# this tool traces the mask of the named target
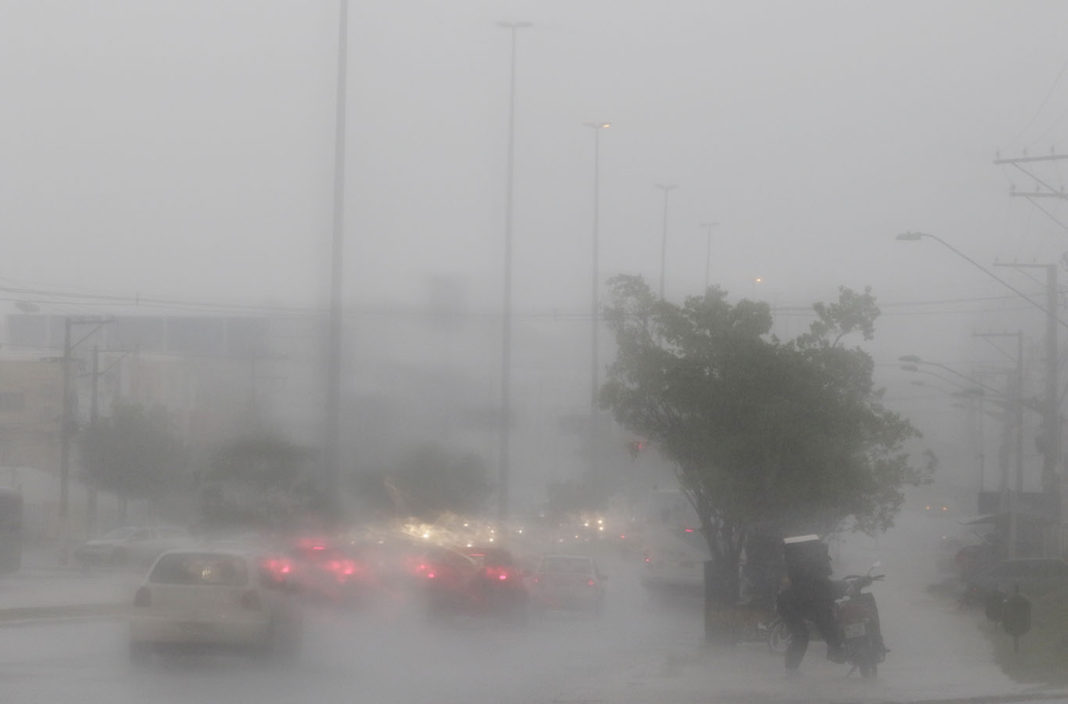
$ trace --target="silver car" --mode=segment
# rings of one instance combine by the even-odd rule
[[[182,528],[161,526],[149,527],[128,526],[110,531],[101,537],[84,543],[75,550],[74,557],[79,566],[84,569],[134,567],[143,569],[149,565],[162,553],[171,549],[191,544],[193,540],[188,531]]]

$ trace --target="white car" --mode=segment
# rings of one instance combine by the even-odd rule
[[[299,645],[301,622],[300,612],[286,578],[289,571],[284,559],[263,557],[234,549],[208,547],[167,551],[156,560],[135,597],[130,624],[130,658],[135,663],[145,662],[154,652],[169,651],[235,650],[257,655],[294,655]]]
[[[532,600],[540,608],[571,609],[586,609],[600,613],[604,598],[604,582],[606,578],[599,570],[593,558],[587,556],[550,554],[542,557],[536,570],[529,577]]]

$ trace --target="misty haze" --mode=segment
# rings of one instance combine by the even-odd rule
[[[1068,701],[1068,498],[1064,446],[1067,339],[1068,4],[1051,0],[653,2],[286,0],[0,0],[0,493],[0,699],[4,702],[483,702],[489,704]]]

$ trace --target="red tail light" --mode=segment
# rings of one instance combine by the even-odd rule
[[[597,586],[595,580],[591,578],[587,581],[587,585],[591,587]]]
[[[509,578],[509,572],[506,568],[496,567],[487,567],[485,571],[487,577],[500,581],[507,581]]]
[[[150,592],[147,586],[142,586],[137,591],[135,595],[134,604],[135,607],[146,607],[150,606]]]
[[[242,608],[250,610],[259,610],[262,606],[262,602],[258,591],[254,589],[250,589],[245,591],[241,594],[240,601]]]

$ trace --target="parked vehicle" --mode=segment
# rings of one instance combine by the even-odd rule
[[[841,631],[846,661],[865,678],[872,678],[876,676],[878,664],[884,661],[887,650],[883,641],[876,602],[872,593],[863,591],[874,582],[882,580],[884,575],[865,575],[848,575],[839,582],[843,595],[837,600],[835,612],[837,626]],[[790,633],[781,617],[776,617],[767,627],[767,643],[770,650],[778,655],[786,652],[790,641]],[[809,630],[813,640],[819,640],[819,631],[810,623]]]
[[[529,581],[532,603],[540,608],[559,609],[576,609],[593,611],[599,613],[603,606],[605,591],[604,584],[606,577],[602,574],[593,558],[587,556],[551,554],[542,556],[536,568],[530,575]]]
[[[875,582],[883,579],[884,575],[872,575],[870,571],[865,575],[847,575],[842,581],[846,593],[837,601],[836,620],[842,632],[846,660],[865,678],[872,678],[876,675],[878,664],[884,661],[887,650],[883,641],[877,606],[874,595],[863,590]]]
[[[285,562],[227,549],[196,548],[166,552],[157,559],[135,596],[129,634],[129,652],[133,663],[144,663],[156,652],[199,652],[207,650],[233,650],[256,655],[294,655],[299,645],[301,618],[286,576]]]
[[[78,565],[84,569],[108,567],[112,568],[125,567],[145,568],[164,552],[171,549],[191,545],[193,540],[188,531],[178,527],[139,527],[131,526],[112,530],[99,538],[88,541],[74,550],[74,558]]]

